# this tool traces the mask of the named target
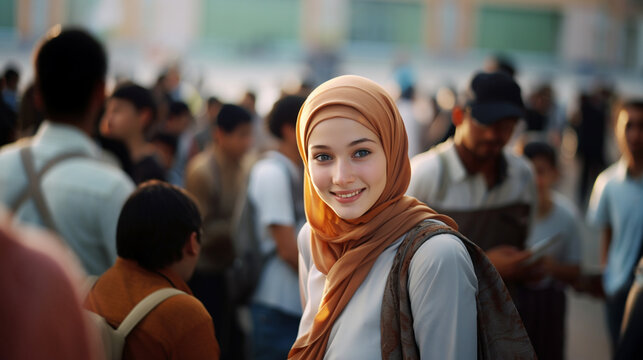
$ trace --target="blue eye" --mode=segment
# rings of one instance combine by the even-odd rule
[[[318,161],[323,162],[331,160],[331,159],[330,155],[326,154],[318,154],[314,156],[314,159]]]
[[[368,150],[363,149],[355,152],[354,157],[358,158],[362,158],[367,156],[372,153]]]

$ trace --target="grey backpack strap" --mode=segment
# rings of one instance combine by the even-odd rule
[[[67,159],[78,157],[87,157],[84,153],[77,152],[65,153],[57,156],[48,161],[40,170],[36,172],[32,151],[28,145],[20,149],[20,155],[27,177],[27,186],[12,204],[11,209],[14,213],[30,196],[33,199],[36,206],[45,226],[51,230],[57,232],[57,229],[50,211],[43,196],[41,188],[41,181],[46,172],[54,166]]]
[[[446,196],[447,189],[449,181],[449,177],[448,160],[446,156],[445,152],[439,151],[437,155],[440,169],[440,173],[438,179],[439,183],[438,184],[438,191],[434,200],[441,203]]]
[[[121,323],[116,331],[124,340],[133,329],[148,313],[165,300],[170,297],[181,294],[187,294],[184,292],[174,288],[165,288],[156,291],[147,296],[136,305],[125,318]]]

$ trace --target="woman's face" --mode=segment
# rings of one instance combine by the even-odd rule
[[[313,184],[319,196],[341,219],[356,219],[368,211],[380,197],[386,185],[386,159],[383,147],[377,135],[357,121],[341,118],[336,118],[320,122],[311,132],[308,143],[308,171]]]

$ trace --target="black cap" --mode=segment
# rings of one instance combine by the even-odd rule
[[[493,73],[479,73],[475,75],[471,82],[469,90],[470,100],[466,103],[471,110],[471,114],[474,119],[479,122],[486,125],[490,125],[501,119],[510,118],[520,118],[524,116],[525,107],[521,95],[521,90],[519,86],[511,76],[501,72],[495,72]]]

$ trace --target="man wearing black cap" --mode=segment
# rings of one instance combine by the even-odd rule
[[[511,289],[514,283],[522,281],[531,274],[531,267],[524,264],[531,252],[523,250],[536,200],[536,191],[531,169],[526,161],[503,149],[511,137],[515,126],[524,111],[520,87],[511,77],[503,73],[479,73],[472,80],[469,91],[469,100],[464,106],[454,108],[452,120],[456,128],[454,137],[428,151],[413,158],[411,162],[412,175],[408,193],[441,213],[449,215],[458,223],[460,231],[483,249]]]

